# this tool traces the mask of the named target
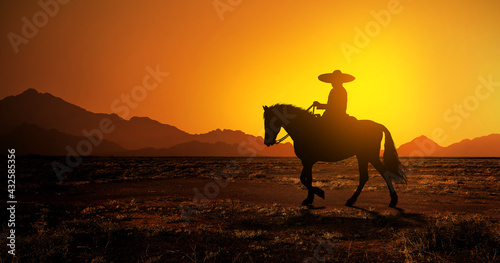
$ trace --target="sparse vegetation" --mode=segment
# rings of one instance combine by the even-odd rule
[[[500,227],[498,222],[494,223],[476,215],[477,216],[446,216],[429,220],[424,226],[412,229],[408,229],[397,234],[399,237],[399,241],[407,260],[412,261],[428,260],[437,261],[462,262],[498,262],[500,259]]]
[[[353,249],[352,242],[376,240],[388,247],[400,239],[390,238],[393,231],[400,232],[420,224],[423,219],[419,216],[410,214],[392,215],[380,215],[370,211],[347,209],[324,211],[320,210],[316,211],[300,207],[288,207],[277,204],[265,205],[253,205],[230,199],[211,202],[187,224],[182,221],[164,221],[163,217],[181,214],[178,210],[172,210],[174,203],[163,204],[163,209],[146,210],[152,203],[133,200],[109,200],[100,206],[92,206],[76,211],[64,206],[48,206],[32,203],[26,205],[33,213],[22,218],[23,221],[35,220],[33,224],[23,229],[23,234],[19,239],[19,262],[54,262],[60,260],[67,262],[200,262],[269,262],[278,261],[299,262],[308,257],[314,256],[314,250],[324,242],[330,243],[328,258],[334,262],[367,262],[383,259],[399,260],[404,258],[404,252],[375,250],[370,252]],[[144,224],[132,221],[144,217],[157,218],[156,223]],[[61,217],[60,211],[73,216]],[[367,252],[375,256],[370,257]],[[123,217],[129,218],[126,222]]]

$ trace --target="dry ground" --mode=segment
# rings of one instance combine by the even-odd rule
[[[25,257],[40,257],[49,262],[62,257],[67,261],[88,262],[319,262],[323,260],[345,262],[450,261],[464,260],[499,261],[493,246],[498,245],[498,219],[500,215],[500,201],[441,194],[417,194],[407,190],[400,191],[400,201],[397,209],[387,207],[390,200],[388,193],[377,180],[362,193],[355,207],[344,207],[345,202],[355,189],[331,189],[325,184],[326,199],[315,198],[315,210],[299,206],[306,193],[295,180],[232,180],[212,198],[202,199],[192,189],[198,189],[204,196],[204,188],[216,182],[209,179],[173,179],[58,185],[49,190],[41,190],[33,194],[26,193],[21,200],[32,215],[23,217],[23,222],[32,222],[24,227],[32,232],[27,244],[21,243],[20,253],[26,253],[29,244],[34,245],[44,241],[51,245],[40,251],[29,251]],[[479,247],[462,248],[450,245],[451,252],[442,243],[433,249],[426,247],[427,238],[425,231],[439,226],[440,221],[451,233],[445,232],[453,238],[471,238],[466,228],[477,227],[481,238],[486,238],[487,243]],[[413,188],[411,182],[407,189]]]
[[[126,171],[137,176],[119,176],[106,170],[99,172],[95,163],[88,165],[88,171],[80,172],[83,177],[52,184],[48,179],[38,178],[32,173],[20,176],[18,181],[17,258],[7,256],[5,245],[0,249],[2,262],[499,262],[500,224],[499,167],[471,164],[464,169],[439,164],[434,160],[411,172],[408,185],[397,185],[399,203],[397,208],[388,208],[390,197],[384,181],[371,169],[371,176],[355,207],[345,207],[344,203],[355,190],[358,178],[356,165],[346,162],[334,167],[323,164],[316,166],[314,172],[315,185],[325,190],[326,200],[316,197],[313,209],[299,206],[307,193],[298,180],[297,166],[291,168],[284,160],[273,161],[272,166],[280,172],[265,167],[265,162],[257,163],[248,171],[231,177],[224,188],[218,185],[209,171],[203,172],[189,164],[182,165],[201,175],[194,177],[180,176],[167,179],[155,176],[142,176],[132,167],[150,167],[146,161],[138,160],[144,166],[130,164]],[[99,159],[102,166],[119,167]],[[206,164],[196,164],[205,170]],[[468,174],[479,169],[478,174]]]

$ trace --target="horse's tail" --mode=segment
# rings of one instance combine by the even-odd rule
[[[391,172],[389,176],[396,182],[402,182],[407,183],[406,173],[404,172],[404,168],[399,159],[391,134],[385,126],[381,125],[383,131],[385,135],[385,140],[384,147],[385,149],[383,155],[383,161],[385,169]]]

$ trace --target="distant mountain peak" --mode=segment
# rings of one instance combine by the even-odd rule
[[[81,107],[66,101],[59,97],[55,96],[50,93],[46,92],[44,93],[40,92],[33,88],[30,88],[17,95],[13,96],[8,96],[10,97],[27,100],[31,101],[29,102],[38,101],[44,103],[48,103],[50,104],[57,103],[60,105],[64,105],[73,107],[77,108],[80,110],[88,111]]]
[[[33,88],[30,88],[22,92],[17,95],[11,95],[7,96],[1,100],[7,99],[10,99],[18,97],[33,97],[39,95],[41,95],[41,93],[37,91],[37,90]]]
[[[41,94],[41,93],[37,91],[37,90],[33,88],[30,88],[21,93],[22,96],[22,94],[29,95],[34,95]]]
[[[424,135],[422,135],[420,136],[415,138],[411,141],[420,140],[428,140],[433,141],[431,139]]]
[[[243,134],[245,133],[240,130],[224,129],[216,128],[218,129],[213,130],[207,133],[210,133],[208,134],[213,133],[234,133]]]
[[[471,139],[464,139],[459,142],[450,145],[446,147],[443,147],[427,137],[422,135],[405,144],[401,145],[397,150],[400,156],[422,157],[428,156],[445,157],[500,157],[500,134],[491,134],[489,135],[483,136]]]

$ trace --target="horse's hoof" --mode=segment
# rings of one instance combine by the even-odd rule
[[[391,193],[391,201],[389,205],[389,207],[396,207],[396,206],[398,202],[398,197],[396,193],[394,192],[395,193]]]
[[[305,199],[302,203],[301,205],[304,206],[308,206],[312,205],[312,201],[311,201],[307,199]]]
[[[345,205],[346,206],[351,207],[355,204],[356,200],[348,199]]]
[[[325,199],[325,194],[323,190],[319,188],[315,187],[314,189],[314,193],[319,197],[323,199]]]

